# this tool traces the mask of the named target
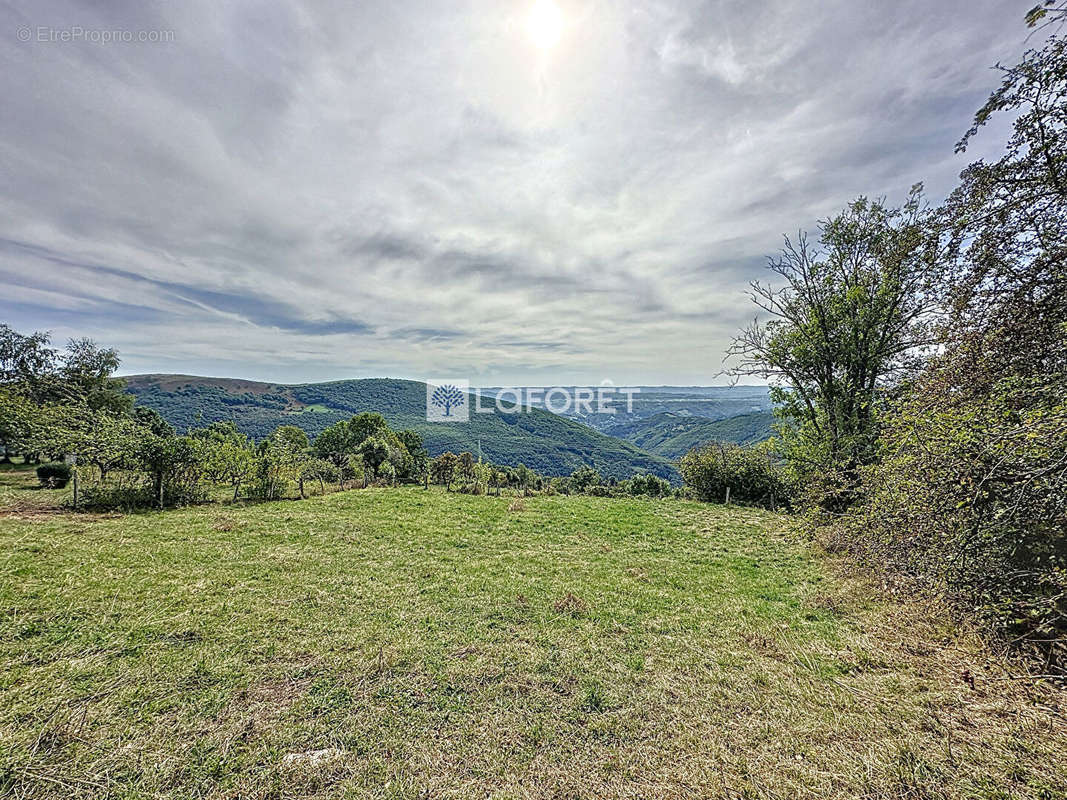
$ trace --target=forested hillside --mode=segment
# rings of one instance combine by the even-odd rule
[[[257,439],[267,436],[280,424],[299,426],[313,437],[331,424],[361,412],[376,411],[383,414],[394,429],[417,429],[432,457],[448,450],[477,452],[480,440],[483,457],[503,465],[523,464],[545,475],[567,475],[584,465],[596,468],[604,477],[627,478],[642,470],[676,481],[679,475],[668,459],[644,451],[629,442],[600,433],[584,425],[536,408],[530,413],[502,413],[472,414],[469,424],[427,423],[425,416],[425,385],[419,382],[388,379],[368,379],[297,385],[281,385],[239,380],[175,375],[145,375],[126,377],[128,391],[136,397],[138,404],[154,409],[180,431],[202,427],[218,421],[233,420],[241,431]]]
[[[672,459],[677,459],[693,448],[712,442],[725,442],[745,445],[754,444],[767,440],[773,435],[773,414],[770,410],[718,420],[711,420],[703,417],[665,413],[642,419],[612,429],[613,434],[630,442],[647,451]]]

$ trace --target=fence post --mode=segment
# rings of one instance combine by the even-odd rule
[[[73,480],[73,507],[76,512],[78,508],[78,472],[77,463],[78,461],[77,454],[66,454],[63,461],[70,466]]]

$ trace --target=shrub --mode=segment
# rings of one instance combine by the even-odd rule
[[[603,484],[600,473],[592,467],[584,466],[572,472],[569,480],[570,486],[570,490],[576,493],[590,493],[594,487],[599,487]]]
[[[697,499],[707,502],[724,502],[729,487],[731,500],[767,505],[772,508],[788,504],[792,493],[781,469],[773,460],[769,451],[765,446],[745,447],[728,444],[714,444],[688,452],[679,462],[680,471],[686,484]]]
[[[634,496],[667,497],[673,492],[670,482],[651,474],[635,476],[632,480],[619,485],[622,489]]]
[[[68,484],[72,476],[72,471],[71,466],[63,462],[44,463],[36,468],[36,474],[41,486],[48,488],[62,489]]]
[[[828,526],[820,533],[827,547],[846,552],[877,568],[913,577],[946,592],[959,608],[976,614],[994,633],[1040,657],[1046,671],[1067,671],[1067,400],[1067,390],[1054,393],[1036,385],[1044,378],[1030,382],[1008,382],[992,395],[961,400],[958,393],[939,393],[921,384],[916,397],[885,421],[883,462],[866,470],[864,502]]]
[[[155,506],[157,499],[150,484],[146,482],[142,476],[130,475],[121,475],[119,479],[106,485],[99,483],[87,486],[81,491],[80,503],[82,507],[103,511],[122,511],[127,512]]]

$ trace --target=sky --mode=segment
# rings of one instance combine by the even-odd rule
[[[475,385],[638,384],[718,385],[729,340],[756,312],[744,293],[788,233],[809,229],[859,194],[901,202],[912,184],[923,180],[932,202],[944,197],[967,162],[999,153],[1009,121],[997,121],[961,156],[953,148],[998,80],[993,64],[1013,62],[1030,45],[1022,17],[1035,0],[830,0],[746,2],[665,0],[392,0],[357,2],[142,0],[74,3],[0,0],[0,320],[24,332],[50,329],[56,342],[83,335],[120,350],[124,373],[169,372],[291,382],[367,377],[461,377]]]

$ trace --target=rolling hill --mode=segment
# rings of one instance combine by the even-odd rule
[[[698,417],[715,420],[773,410],[769,387],[762,385],[707,386],[636,386],[631,405],[627,410],[624,399],[619,395],[611,413],[582,410],[574,408],[554,408],[548,409],[613,436],[620,436],[616,429],[663,414]],[[498,386],[482,389],[483,394],[494,396],[501,390]],[[548,387],[540,387],[542,399],[547,393]]]
[[[261,440],[280,424],[294,424],[313,437],[331,424],[364,411],[380,411],[394,429],[415,428],[423,437],[432,456],[448,450],[477,452],[480,440],[483,457],[496,463],[515,466],[520,462],[546,475],[565,475],[586,464],[595,467],[606,477],[625,478],[637,472],[649,472],[677,482],[678,472],[668,458],[646,452],[630,442],[601,433],[585,425],[537,408],[528,413],[502,413],[472,414],[469,424],[428,423],[425,417],[425,384],[417,382],[391,379],[367,379],[296,385],[270,384],[243,380],[179,375],[126,375],[127,389],[141,405],[153,408],[180,431],[205,426],[216,421],[233,420],[244,433]]]
[[[769,410],[717,420],[711,420],[704,417],[664,413],[631,422],[611,429],[613,434],[630,442],[647,451],[674,460],[693,448],[711,442],[729,442],[747,445],[766,440],[773,435],[772,425],[774,418]]]

